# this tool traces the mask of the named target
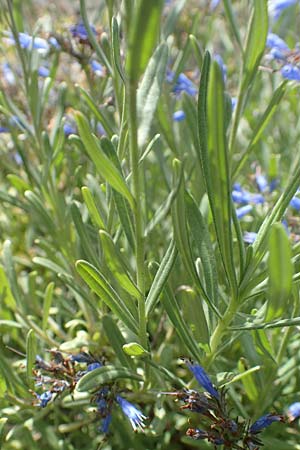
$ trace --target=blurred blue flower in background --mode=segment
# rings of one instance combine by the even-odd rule
[[[180,110],[179,110],[175,112],[174,112],[173,116],[173,120],[178,122],[183,121],[186,117],[186,115],[184,111]]]
[[[288,417],[290,421],[294,421],[296,419],[300,417],[300,402],[293,402],[288,408],[288,412],[287,410]]]
[[[274,20],[277,20],[285,9],[298,3],[299,3],[299,0],[269,0],[268,4],[269,14]]]
[[[184,92],[191,96],[193,96],[197,94],[197,89],[195,85],[184,73],[180,73],[175,83],[173,88],[173,92],[179,96],[182,92]],[[166,78],[169,83],[173,83],[175,80],[174,81],[175,73],[170,70],[168,70]]]
[[[77,38],[83,41],[88,41],[88,34],[84,24],[82,23],[84,22],[78,22],[78,23],[70,27],[70,31],[73,37]],[[90,24],[90,27],[94,35],[96,35],[96,30],[94,26]]]
[[[45,52],[49,50],[49,46],[48,42],[44,39],[39,37],[33,36],[35,37],[28,35],[30,34],[20,32],[18,35],[19,41],[21,48],[27,49],[31,49],[31,48],[39,50]],[[8,32],[9,33],[6,33],[7,38],[5,38],[5,39],[8,44],[14,45],[16,44],[15,39],[12,33]]]
[[[294,81],[300,81],[300,70],[298,67],[291,64],[285,64],[281,69],[281,73],[283,77],[289,80]]]
[[[253,206],[251,205],[246,205],[241,207],[237,209],[236,210],[236,214],[238,219],[240,219],[244,217],[244,216],[248,214],[253,210]]]
[[[103,66],[97,61],[93,59],[93,60],[90,61],[90,66],[92,70],[97,76],[102,77],[106,74],[105,73]]]
[[[253,232],[245,232],[243,238],[244,242],[249,244],[253,244],[258,234],[259,233]]]

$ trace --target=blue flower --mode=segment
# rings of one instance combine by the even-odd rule
[[[177,110],[179,111],[174,112],[173,116],[173,120],[179,122],[184,120],[186,116],[184,111],[180,110]]]
[[[38,75],[42,77],[46,77],[45,78],[49,76],[50,72],[50,71],[47,67],[43,66],[40,66],[38,69]]]
[[[252,205],[246,205],[237,209],[236,212],[237,218],[239,219],[243,218],[243,217],[251,212],[253,208]]]
[[[52,36],[48,39],[48,43],[51,44],[49,45],[58,50],[61,48],[60,45],[57,40],[54,36]]]
[[[10,130],[6,127],[2,126],[0,126],[0,133],[8,133],[9,131]]]
[[[245,232],[243,238],[244,242],[248,243],[249,244],[253,244],[258,234],[259,233],[253,232]]]
[[[3,63],[1,69],[3,76],[3,77],[8,84],[11,85],[15,85],[16,81],[15,75],[10,66],[8,63]]]
[[[296,419],[300,417],[300,402],[294,402],[296,403],[292,403],[288,408],[288,416],[290,421],[294,421]]]
[[[180,73],[175,83],[173,88],[173,92],[179,96],[182,92],[186,92],[188,95],[192,96],[196,95],[197,91],[197,89],[193,82],[183,73]],[[166,77],[167,81],[171,83],[174,82],[174,76],[175,76],[174,72],[173,72],[169,70]]]
[[[210,5],[210,10],[212,11],[219,5],[220,1],[221,0],[211,0]]]
[[[109,414],[104,418],[103,418],[100,430],[101,430],[102,433],[108,433],[109,427],[112,419],[112,415],[110,414]]]
[[[265,428],[272,424],[274,422],[278,422],[283,420],[282,416],[275,414],[270,413],[261,417],[256,421],[255,421],[249,429],[249,432],[253,434],[259,433],[261,431]]]
[[[285,64],[281,69],[281,75],[285,78],[289,80],[296,81],[300,81],[300,69],[296,66],[291,65],[293,64]]]
[[[272,49],[274,48],[279,50],[288,51],[290,50],[289,47],[282,38],[280,38],[277,34],[273,33],[268,33],[266,44],[266,46]]]
[[[235,108],[237,103],[237,97],[232,97],[231,100],[232,110],[233,112]]]
[[[64,133],[67,137],[72,134],[77,134],[77,130],[75,126],[74,126],[69,123],[65,123],[63,126]]]
[[[49,46],[48,42],[44,39],[37,37],[33,37],[26,33],[21,33],[21,31],[18,35],[19,41],[21,48],[27,49],[31,49],[31,48],[43,51],[47,51],[49,50]],[[10,44],[15,45],[16,42],[12,33],[8,33],[8,37],[7,42]]]
[[[298,211],[300,211],[300,200],[297,196],[293,197],[289,204],[292,207]]]
[[[256,183],[260,192],[265,192],[268,188],[268,182],[265,176],[261,174],[257,174],[255,178]]]
[[[287,8],[296,4],[298,0],[269,0],[268,7],[270,16],[272,17],[276,20],[280,17],[281,13]]]
[[[104,70],[103,66],[97,61],[95,60],[91,60],[90,63],[91,68],[95,74],[96,75],[100,77],[103,77],[105,73]]]
[[[120,396],[116,395],[116,400],[120,406],[123,412],[129,419],[132,426],[135,432],[138,429],[144,430],[143,429],[145,425],[143,421],[147,418],[144,414],[131,403],[126,400]]]
[[[84,22],[80,22],[70,27],[70,31],[73,37],[78,38],[83,41],[88,41],[88,34],[84,24],[82,23]],[[96,36],[96,30],[94,26],[90,25],[90,27],[94,35],[95,34]]]
[[[71,355],[70,359],[75,362],[82,363],[88,363],[86,364],[93,362],[93,359],[90,354],[89,354],[85,352],[82,352],[75,355]]]
[[[101,367],[102,367],[102,364],[99,362],[95,362],[90,364],[87,366],[87,371],[89,372]]]
[[[215,388],[214,388],[212,383],[209,377],[206,373],[204,369],[198,364],[196,364],[188,360],[185,360],[186,365],[193,374],[198,383],[212,396],[218,399],[219,398],[219,394]]]
[[[40,395],[37,395],[38,400],[40,401],[38,406],[42,406],[40,407],[45,408],[49,402],[52,398],[52,393],[50,391],[46,391]]]

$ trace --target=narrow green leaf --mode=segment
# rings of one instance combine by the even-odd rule
[[[137,91],[137,111],[139,120],[138,139],[139,146],[142,147],[146,144],[154,115],[161,93],[162,85],[165,79],[165,77],[168,59],[168,44],[162,43],[155,51],[148,63],[143,79]]]
[[[87,225],[83,223],[80,211],[75,202],[71,203],[71,213],[72,217],[79,239],[80,246],[83,253],[83,257],[84,257],[91,261],[95,266],[99,266],[99,256],[96,251],[97,245],[97,237],[96,235],[94,243],[91,238],[87,232]]]
[[[134,9],[134,16],[131,22],[131,27],[129,35],[127,63],[126,66],[130,81],[135,84],[144,70],[148,62],[157,38],[160,22],[161,12],[164,2],[161,0],[154,0],[150,1],[146,0],[140,0]]]
[[[248,87],[256,73],[262,56],[265,50],[265,46],[268,32],[268,6],[266,1],[253,0],[254,8],[249,26],[244,56],[244,66],[243,70],[244,74],[243,84],[244,88]]]
[[[138,328],[137,323],[135,319],[123,301],[112,287],[99,271],[92,265],[85,261],[80,260],[76,262],[76,269],[80,275],[88,285],[107,305],[126,326],[131,329],[134,333],[138,333]]]
[[[204,58],[199,91],[198,108],[199,157],[202,164],[204,177],[210,205],[213,217],[213,221],[225,271],[233,293],[235,293],[237,288],[237,283],[233,258],[231,219],[231,210],[232,206],[231,195],[231,181],[229,169],[228,153],[225,124],[224,99],[224,85],[221,70],[218,64],[214,61],[210,71],[210,55],[206,53]]]
[[[162,303],[182,343],[187,350],[196,360],[201,361],[202,357],[202,353],[191,333],[187,324],[183,317],[181,312],[177,300],[167,285],[164,290],[164,294],[162,296]]]
[[[186,191],[185,196],[185,202],[189,227],[190,231],[191,247],[194,251],[195,259],[199,257],[201,261],[201,265],[203,269],[203,274],[205,282],[205,290],[212,303],[217,306],[218,302],[218,287],[217,264],[215,259],[214,250],[211,241],[209,231],[200,211],[192,197]]]
[[[58,274],[63,274],[68,277],[70,277],[70,274],[67,272],[65,268],[61,266],[47,258],[41,257],[34,257],[33,260],[34,263],[40,265],[49,269],[55,273]]]
[[[82,140],[86,150],[95,165],[97,170],[103,177],[113,188],[124,196],[129,202],[132,208],[134,205],[134,201],[132,196],[128,188],[124,179],[120,173],[109,159],[104,152],[101,147],[101,140],[100,142],[100,146],[97,145],[95,137],[91,132],[89,125],[82,113],[76,111],[76,120],[78,127],[80,136]]]
[[[123,336],[120,331],[119,327],[111,316],[112,315],[105,315],[102,319],[102,324],[110,345],[114,351],[122,366],[131,369],[133,368],[133,362],[130,357],[125,354],[122,349],[126,342]]]
[[[88,107],[95,117],[101,124],[109,137],[111,137],[115,132],[115,131],[103,112],[102,111],[95,103],[94,101],[86,91],[80,86],[75,86],[78,88],[80,95],[86,103]]]
[[[135,342],[131,342],[133,343],[130,343],[123,345],[123,350],[126,354],[130,356],[137,357],[145,356],[148,352],[139,344]]]
[[[28,386],[32,389],[34,389],[35,381],[33,375],[33,370],[35,363],[37,352],[37,344],[36,337],[34,332],[31,328],[28,332],[26,342],[26,366],[27,382]]]
[[[115,16],[112,19],[112,48],[113,60],[116,68],[123,82],[125,82],[125,77],[124,72],[122,66],[120,52],[120,35],[118,22]]]
[[[247,161],[250,154],[254,149],[256,144],[259,140],[263,132],[270,121],[272,117],[277,110],[280,103],[284,95],[286,90],[287,80],[284,80],[281,84],[274,92],[270,101],[267,107],[262,116],[259,120],[252,134],[251,141],[250,141],[247,148],[240,158],[233,170],[233,177],[235,177]]]
[[[0,418],[0,449],[3,448],[3,444],[5,439],[5,425],[8,419],[4,417],[2,418]]]
[[[99,228],[104,229],[106,228],[104,224],[103,220],[98,210],[91,192],[89,188],[85,186],[84,185],[81,189],[81,190],[83,197],[85,203],[89,212],[92,222]]]
[[[255,378],[253,377],[253,373],[261,369],[261,367],[260,366],[256,366],[249,369],[246,367],[244,358],[240,358],[239,362],[238,363],[238,368],[240,372],[240,374],[236,376],[234,381],[242,380],[243,385],[246,393],[250,401],[256,401],[259,395],[257,387]]]
[[[166,283],[174,265],[176,260],[177,254],[177,250],[174,243],[174,240],[172,240],[161,262],[158,270],[155,275],[154,280],[153,280],[148,294],[146,300],[145,306],[146,312],[146,316],[149,316],[156,305],[158,301],[160,295],[163,290]]]
[[[14,265],[11,247],[12,243],[8,240],[6,240],[3,245],[3,262],[6,275],[9,282],[10,288],[14,299],[19,306],[22,307],[22,298],[20,290],[17,279],[17,277]],[[10,302],[12,300],[9,295]]]
[[[130,379],[135,380],[142,381],[142,377],[139,375],[125,368],[118,368],[111,365],[107,365],[96,369],[88,373],[81,378],[77,384],[76,389],[77,391],[82,392],[93,390],[98,388],[104,384],[113,382],[119,379]]]
[[[239,25],[237,24],[234,12],[232,8],[231,1],[232,0],[223,0],[223,4],[225,13],[231,28],[233,34],[240,49],[243,55],[243,48],[239,29]]]
[[[185,5],[186,1],[187,0],[180,0],[174,3],[169,8],[169,14],[168,14],[166,19],[164,22],[162,31],[163,33],[164,39],[168,39],[167,38],[174,30],[174,28],[179,17]]]
[[[268,260],[269,278],[268,308],[267,309],[266,320],[271,320],[280,317],[286,308],[286,305],[291,293],[293,270],[293,265],[291,260],[292,254],[289,239],[283,225],[276,223],[271,228],[269,239],[269,256]]]
[[[183,313],[183,317],[185,321],[189,326],[190,330],[196,341],[200,344],[205,345],[209,345],[210,337],[206,317],[204,312],[202,299],[197,294],[192,288],[187,286],[180,289],[179,293],[180,299],[180,305]]]
[[[122,287],[125,290],[132,296],[137,299],[141,298],[141,294],[131,277],[129,275],[125,265],[123,261],[123,257],[115,245],[111,237],[108,233],[103,230],[100,230],[100,237],[106,261],[108,267],[117,281]]]
[[[9,308],[13,310],[15,310],[16,306],[16,302],[11,290],[9,282],[3,267],[4,266],[0,265],[0,296],[2,301],[4,301],[5,305]]]
[[[47,287],[45,293],[43,308],[42,328],[44,330],[46,330],[47,327],[49,314],[52,303],[53,297],[53,293],[55,285],[54,282],[50,282]]]

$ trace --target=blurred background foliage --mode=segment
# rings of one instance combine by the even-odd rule
[[[1,261],[0,270],[0,396],[2,449],[151,449],[212,448],[211,444],[184,436],[189,423],[201,427],[195,414],[181,411],[179,405],[162,393],[190,386],[190,375],[178,358],[191,357],[203,365],[217,386],[226,385],[232,414],[253,420],[270,411],[285,413],[290,403],[299,400],[300,317],[299,310],[299,172],[299,83],[282,78],[282,63],[270,58],[266,43],[268,30],[279,35],[294,52],[296,68],[300,8],[297,1],[274,17],[264,1],[229,1],[184,0],[144,2],[140,0],[74,1],[1,1],[0,90],[0,211]],[[37,354],[49,360],[49,349],[58,349],[68,356],[85,350],[116,368],[124,367],[144,380],[120,379],[113,386],[147,415],[145,433],[135,432],[116,406],[108,435],[99,432],[99,417],[87,391],[60,395],[45,408],[34,406],[33,378],[29,375]],[[265,448],[300,449],[298,422],[287,425],[275,424],[264,435]],[[36,36],[28,45],[25,36]]]

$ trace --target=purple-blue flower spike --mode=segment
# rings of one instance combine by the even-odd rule
[[[123,412],[128,418],[129,419],[134,431],[138,430],[139,429],[143,430],[145,426],[144,421],[147,417],[138,409],[134,405],[123,398],[117,394],[116,399],[116,400],[120,406]]]
[[[186,116],[184,111],[180,110],[177,110],[179,111],[174,112],[173,116],[173,120],[179,122],[184,120]]]
[[[204,369],[198,364],[196,364],[188,360],[185,360],[186,365],[193,374],[198,383],[212,396],[218,399],[219,399],[219,394],[215,388],[214,388],[212,383],[209,377],[206,373]]]
[[[253,208],[251,205],[246,205],[237,209],[236,212],[236,213],[238,219],[244,218],[243,217],[251,212]]]
[[[300,70],[298,67],[294,66],[291,64],[285,64],[281,69],[281,75],[285,78],[292,81],[300,81]]]
[[[259,433],[261,431],[265,428],[272,424],[274,422],[278,422],[283,420],[282,416],[275,414],[270,413],[261,417],[256,421],[255,421],[249,429],[249,432],[253,434]]]

